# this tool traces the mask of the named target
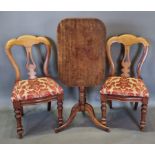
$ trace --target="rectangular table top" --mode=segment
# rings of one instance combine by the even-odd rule
[[[74,19],[65,19],[60,22],[58,26],[57,32],[58,42],[58,71],[60,80],[66,85],[69,86],[86,86],[84,87],[94,86],[98,84],[103,80],[104,74],[105,49],[106,33],[105,27],[104,25],[100,20],[96,19],[80,19],[76,18]]]

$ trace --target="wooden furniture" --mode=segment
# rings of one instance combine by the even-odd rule
[[[58,26],[57,33],[58,31],[58,67],[59,77],[64,84],[70,87],[79,87],[79,102],[73,106],[69,117],[67,121],[60,127],[55,129],[56,133],[67,127],[73,120],[77,112],[87,112],[89,116],[95,125],[109,132],[109,128],[102,124],[96,119],[94,111],[92,106],[86,102],[86,87],[93,86],[99,84],[103,80],[104,72],[104,62],[105,42],[106,36],[105,27],[103,23],[97,19],[66,19],[62,20]]]
[[[112,100],[116,100],[125,102],[126,101],[135,102],[135,109],[137,109],[138,103],[138,102],[142,102],[141,114],[140,129],[143,130],[145,126],[146,122],[146,116],[148,101],[149,95],[148,90],[145,85],[141,77],[141,71],[142,65],[144,62],[148,52],[148,48],[149,44],[147,40],[141,37],[137,37],[133,35],[129,34],[123,34],[125,35],[115,36],[110,38],[107,42],[107,48],[106,46],[107,55],[111,68],[111,72],[110,76],[106,81],[102,87],[101,92],[100,90],[101,95],[101,99],[102,123],[104,125],[106,125],[106,103],[108,100],[110,104],[110,108],[112,108]],[[120,76],[115,76],[115,67],[112,59],[111,52],[111,47],[113,43],[119,43],[123,45],[124,45],[124,54],[123,58],[121,62],[122,70],[121,69],[122,73]],[[137,76],[133,77],[130,76],[130,69],[131,65],[130,54],[130,47],[134,44],[140,44],[138,43],[142,44],[143,48],[143,52],[139,61],[138,64],[136,72],[137,72]]]
[[[62,111],[63,107],[62,104],[64,103],[62,102],[63,96],[63,90],[55,81],[51,79],[49,74],[48,71],[48,65],[51,52],[51,44],[49,40],[47,38],[43,37],[38,37],[30,35],[23,35],[16,39],[16,38],[9,40],[6,44],[6,52],[9,59],[16,73],[16,79],[12,94],[11,100],[12,100],[15,113],[15,115],[17,122],[17,131],[19,138],[22,138],[23,134],[22,118],[23,110],[23,106],[43,102],[48,102],[48,111],[50,111],[51,107],[51,100],[57,100],[58,110],[58,123],[60,127],[63,123]],[[15,61],[11,52],[11,48],[15,45],[19,46],[23,46],[25,49],[27,58],[26,64],[26,68],[28,71],[29,80],[22,80],[20,79],[21,75],[20,72],[19,67]],[[38,78],[36,75],[36,65],[32,56],[32,47],[33,45],[37,45],[39,44],[44,44],[46,48],[46,58],[44,64],[43,69],[45,76],[46,77],[42,77]]]

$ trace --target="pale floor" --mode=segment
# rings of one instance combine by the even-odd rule
[[[53,104],[51,112],[46,112],[46,105],[38,106],[40,105],[25,108],[25,113],[23,121],[25,132],[23,139],[18,139],[16,135],[16,122],[14,116],[13,110],[6,110],[0,111],[0,143],[57,143],[55,144],[64,143],[107,143],[155,143],[155,107],[150,105],[148,110],[147,125],[144,132],[139,131],[138,125],[140,116],[140,105],[137,111],[132,110],[132,104],[125,104],[121,103],[116,105],[116,107],[114,102],[115,108],[109,111],[109,108],[107,117],[108,121],[108,125],[112,131],[110,133],[106,133],[106,132],[99,129],[94,126],[86,115],[79,113],[69,128],[61,132],[56,134],[53,128],[57,126],[56,109],[56,104]],[[66,120],[70,112],[71,107],[64,107],[64,119]],[[100,108],[98,105],[95,109],[97,118],[100,118]]]

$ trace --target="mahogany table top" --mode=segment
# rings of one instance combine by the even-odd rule
[[[86,87],[98,85],[103,79],[104,75],[105,44],[106,38],[106,32],[104,24],[99,20],[97,19],[80,19],[76,18],[74,19],[65,19],[60,22],[57,30],[58,36],[58,71],[60,80],[66,85],[69,86],[78,86],[78,87],[82,86]]]

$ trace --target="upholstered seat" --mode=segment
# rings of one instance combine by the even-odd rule
[[[117,95],[126,96],[134,96],[145,97],[149,97],[149,93],[147,88],[146,87],[144,83],[141,79],[131,78],[132,77],[127,78],[125,77],[113,76],[108,78],[100,91],[101,94]]]
[[[63,93],[63,89],[53,80],[51,78],[45,77],[41,77],[43,78],[39,78],[28,80],[24,80],[18,81],[15,85],[13,89],[11,100],[14,101],[19,101],[35,99],[45,97],[61,94]]]

